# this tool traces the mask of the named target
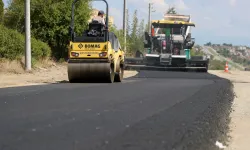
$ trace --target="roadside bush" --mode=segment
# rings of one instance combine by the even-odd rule
[[[32,28],[31,33],[33,37],[37,39],[47,43],[51,48],[53,57],[58,60],[61,58],[67,58],[67,46],[69,42],[69,29],[71,18],[71,5],[74,0],[31,0],[31,26]],[[6,10],[4,17],[4,23],[6,27],[16,30],[21,33],[25,34],[25,18],[24,14],[25,14],[24,0],[13,0],[10,4]],[[91,13],[91,8],[89,0],[81,0],[76,4],[75,13],[75,32],[82,35],[83,30],[87,27],[88,23]]]
[[[223,61],[215,60],[210,60],[209,64],[209,68],[207,69],[212,70],[224,70],[225,64],[227,62]]]
[[[2,25],[0,25],[0,58],[5,58],[11,60],[20,59],[25,53],[25,36],[21,34],[14,30],[10,29],[7,28]],[[32,42],[31,46],[32,52],[32,57],[35,59],[42,59],[50,56],[51,52],[51,50],[49,46],[47,44],[33,38],[31,38],[31,42]]]
[[[40,41],[33,38],[31,39],[32,45],[31,43],[32,51],[32,56],[35,58],[39,58],[37,59],[41,58],[44,58],[49,57],[51,53],[50,53],[51,51],[49,46],[45,43]]]
[[[20,34],[17,33],[17,32],[10,30],[7,29],[1,25],[0,26],[0,58],[6,58],[12,60],[16,59],[22,55],[24,50],[24,37]]]

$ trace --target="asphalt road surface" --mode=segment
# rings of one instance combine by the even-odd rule
[[[0,150],[164,150],[173,149],[177,150],[188,149],[192,150],[201,149],[205,150],[216,149],[215,141],[226,142],[228,138],[227,135],[230,109],[233,98],[232,86],[229,81],[206,73],[168,72],[142,71],[135,77],[126,79],[122,84],[118,83],[112,84],[72,84],[66,83],[49,85],[0,89]]]

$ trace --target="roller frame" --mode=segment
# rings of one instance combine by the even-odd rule
[[[77,59],[73,58],[69,58],[68,63],[68,78],[71,83],[80,82],[106,82],[110,83],[117,82],[122,82],[123,78],[124,70],[124,60],[119,57],[118,59],[117,54],[115,57],[102,59],[103,58],[81,58]],[[75,5],[79,0],[74,0],[72,4],[71,23],[69,30],[70,37],[72,42],[82,42],[79,37],[75,37],[74,28],[74,13]],[[106,25],[108,28],[109,7],[109,6],[106,0],[92,0],[95,1],[101,1],[105,2],[106,6]],[[110,41],[109,40],[109,34],[105,34],[104,42]],[[107,30],[104,32],[109,33]]]

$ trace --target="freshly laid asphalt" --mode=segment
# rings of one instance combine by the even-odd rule
[[[75,84],[65,83],[48,85],[0,89],[0,150],[174,150],[200,150],[209,150],[218,149],[215,145],[216,141],[226,143],[228,139],[228,124],[230,120],[229,116],[231,109],[231,104],[234,97],[231,84],[228,80],[206,73],[170,72],[142,71],[137,76],[125,79],[123,83],[106,84],[90,83],[85,84],[81,83]]]

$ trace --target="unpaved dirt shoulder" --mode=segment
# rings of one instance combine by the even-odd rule
[[[236,95],[236,97],[234,101],[233,106],[234,111],[231,115],[232,121],[230,125],[231,130],[231,134],[230,134],[232,138],[230,148],[229,146],[228,150],[249,150],[250,133],[249,128],[250,130],[250,83],[234,83],[234,87]]]
[[[30,73],[21,73],[19,74],[7,72],[0,72],[0,88],[11,87],[21,86],[34,85],[38,85],[54,83],[68,82],[67,67],[67,65],[65,64],[57,64],[53,66],[48,68],[38,68],[34,70]],[[135,75],[138,73],[135,71],[125,71],[124,76],[124,78],[127,78]]]
[[[231,132],[229,133],[231,140],[228,147],[225,149],[230,150],[249,150],[250,132],[250,80],[250,72],[240,71],[232,71],[229,73],[225,73],[222,71],[212,71],[208,72],[211,73],[221,77],[224,78],[231,80],[234,86],[234,91],[236,95],[235,99],[234,99],[232,107],[233,111],[230,116],[231,118],[230,128]]]

